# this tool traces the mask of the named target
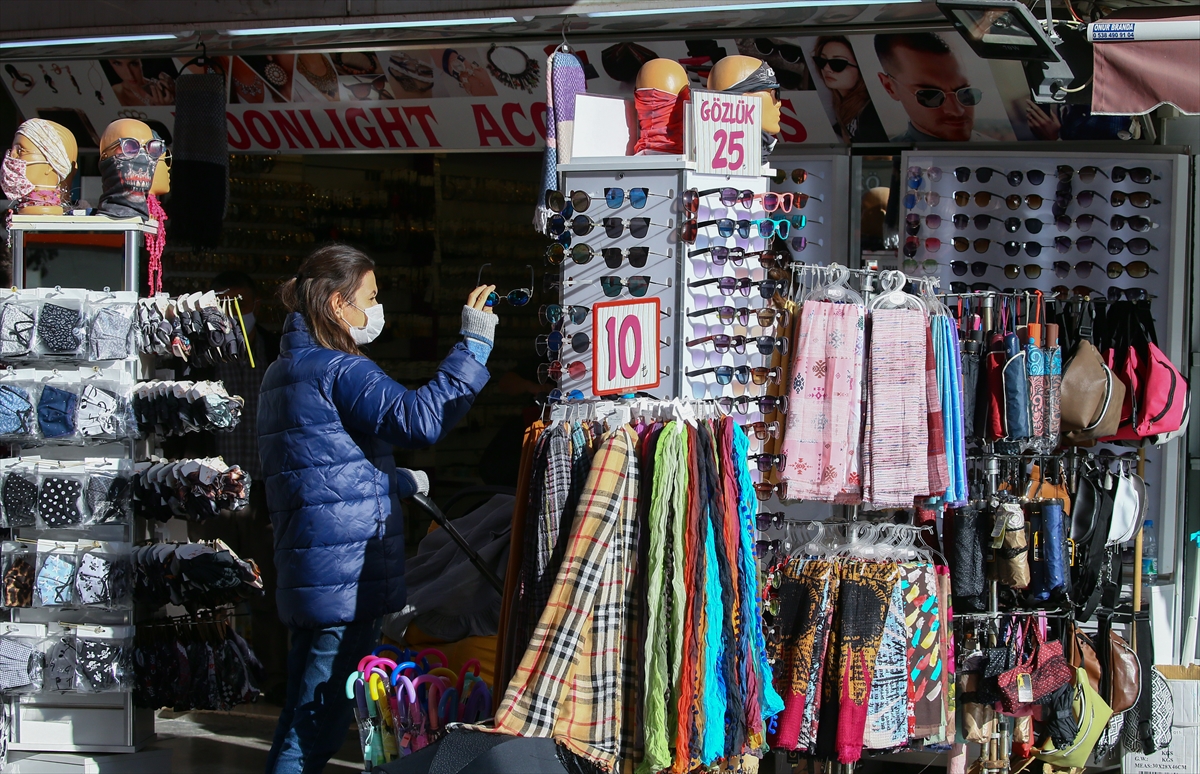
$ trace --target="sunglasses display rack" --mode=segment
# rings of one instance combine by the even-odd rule
[[[679,169],[665,169],[660,160],[638,169],[640,159],[619,159],[612,164],[592,163],[564,165],[559,169],[563,201],[552,202],[551,234],[554,241],[547,249],[548,289],[564,310],[573,307],[547,335],[563,334],[558,351],[546,350],[548,365],[540,369],[539,378],[549,384],[556,383],[564,396],[592,398],[605,388],[607,373],[596,375],[597,358],[613,355],[614,370],[646,386],[641,390],[660,398],[677,395],[675,359],[680,291],[677,268],[684,245],[679,242],[681,177]],[[616,310],[624,302],[654,302],[658,303],[657,346],[650,347],[654,317],[652,307],[642,304],[635,320],[608,316],[597,325],[596,309]],[[615,365],[619,357],[625,357],[624,368]],[[617,342],[622,329],[626,332],[625,342]],[[612,321],[612,333],[605,324]]]
[[[1076,297],[1112,300],[1150,300],[1162,351],[1176,363],[1185,362],[1180,335],[1186,318],[1186,246],[1187,158],[1181,155],[1157,154],[1020,153],[976,150],[968,151],[908,151],[901,155],[900,264],[909,276],[938,276],[943,292],[964,293],[987,290],[1040,291],[1048,302]],[[1150,507],[1156,524],[1175,524],[1174,514],[1182,512],[1181,444],[1147,448]],[[1174,532],[1166,528],[1159,539],[1160,565],[1173,567]]]
[[[791,193],[795,197],[791,211],[792,229],[786,244],[792,260],[808,264],[827,265],[833,262],[848,265],[849,212],[843,203],[849,200],[849,157],[845,155],[805,155],[777,152],[769,159],[776,171],[770,182],[770,190],[780,193]]]

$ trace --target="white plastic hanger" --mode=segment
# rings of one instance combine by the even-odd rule
[[[831,263],[827,270],[827,281],[806,295],[803,301],[827,301],[860,304],[864,304],[863,297],[847,285],[850,274],[849,270],[837,263]]]
[[[880,286],[882,291],[869,305],[870,310],[885,309],[916,309],[928,312],[924,302],[918,297],[905,292],[903,289],[908,277],[899,271],[882,271],[880,275]]]

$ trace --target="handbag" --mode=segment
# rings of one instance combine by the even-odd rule
[[[1092,309],[1090,305],[1085,308],[1078,331],[1079,340],[1071,357],[1064,365],[1060,389],[1061,427],[1067,443],[1076,445],[1111,435],[1119,428],[1122,407],[1125,401],[1125,386],[1115,375],[1090,339],[1092,334]]]
[[[1052,739],[1048,739],[1039,749],[1035,757],[1058,768],[1075,768],[1085,766],[1089,757],[1112,714],[1112,710],[1092,687],[1084,670],[1081,668],[1076,670],[1074,685],[1072,708],[1080,728],[1071,744],[1063,747],[1057,747]]]
[[[1064,646],[1062,640],[1046,640],[1044,632],[1044,616],[1039,614],[1038,626],[1039,638],[1036,648],[1034,666],[1032,674],[1032,692],[1034,701],[1040,703],[1051,694],[1070,683],[1074,675],[1074,671],[1067,662],[1064,653]]]
[[[1086,633],[1073,622],[1068,622],[1064,636],[1064,656],[1069,666],[1074,669],[1083,668],[1093,689],[1099,692],[1102,674],[1102,668],[1091,639]]]
[[[1115,713],[1123,712],[1135,706],[1138,702],[1142,688],[1141,664],[1137,654],[1120,635],[1113,630],[1109,619],[1101,619],[1097,640],[1107,645],[1107,651],[1101,655],[1101,670],[1100,691]]]
[[[1016,716],[1033,714],[1037,705],[1033,698],[1032,677],[1036,652],[1036,634],[1030,632],[1030,628],[1027,621],[1022,628],[1011,635],[1010,646],[1015,654],[1015,665],[997,677],[997,683],[1001,696],[1001,708],[1005,714]]]
[[[1114,357],[1118,367],[1114,370],[1127,389],[1129,410],[1120,427],[1109,440],[1135,440],[1150,436],[1178,431],[1183,423],[1188,408],[1188,383],[1180,371],[1158,347],[1152,319],[1142,309],[1130,304],[1129,308],[1120,310],[1124,313],[1125,335],[1115,347]]]

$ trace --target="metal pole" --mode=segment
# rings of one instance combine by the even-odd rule
[[[1135,538],[1134,549],[1134,570],[1132,608],[1135,614],[1142,610],[1142,573],[1144,528],[1139,528]],[[1139,477],[1144,477],[1146,456],[1145,455],[1145,447],[1139,447],[1138,453],[1137,472]],[[1137,629],[1135,625],[1132,629],[1132,644],[1136,648]]]
[[[11,269],[11,275],[12,286],[19,289],[25,288],[25,263],[24,259],[25,239],[25,231],[15,229],[10,232],[13,242]]]
[[[139,251],[143,236],[141,232],[133,229],[124,231],[124,250],[125,254],[124,269],[124,290],[140,292],[139,281],[140,277],[139,268]]]

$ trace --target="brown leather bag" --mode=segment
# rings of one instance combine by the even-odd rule
[[[1138,702],[1141,690],[1141,666],[1136,652],[1115,631],[1109,630],[1109,666],[1111,678],[1107,700],[1114,713],[1122,712],[1131,708]]]
[[[1063,637],[1064,654],[1068,662],[1072,667],[1085,669],[1093,690],[1099,691],[1102,669],[1091,639],[1085,632],[1073,623],[1069,623]]]
[[[1104,362],[1100,353],[1090,341],[1083,339],[1079,343],[1073,356],[1065,365],[1061,385],[1061,424],[1066,444],[1081,444],[1114,434],[1119,427],[1125,395],[1125,385]]]

